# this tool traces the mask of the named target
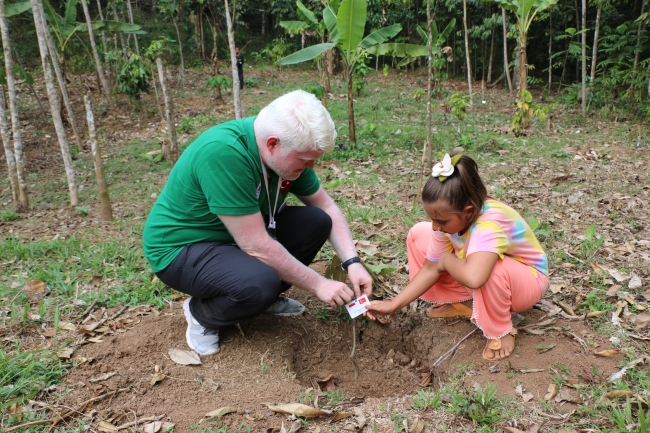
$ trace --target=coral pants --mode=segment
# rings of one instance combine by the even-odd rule
[[[526,265],[508,256],[504,256],[503,260],[498,260],[488,280],[485,285],[475,290],[470,289],[457,282],[447,273],[441,274],[440,280],[421,296],[424,301],[435,303],[449,303],[462,302],[473,298],[473,310],[471,321],[479,327],[487,339],[498,339],[508,334],[512,328],[511,311],[520,312],[529,309],[539,301],[548,287],[548,278],[543,273],[534,271]],[[410,279],[414,277],[425,263],[428,245],[431,238],[431,224],[423,222],[415,225],[409,232],[407,239],[407,248]]]

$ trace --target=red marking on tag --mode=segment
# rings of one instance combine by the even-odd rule
[[[284,193],[288,191],[291,188],[293,181],[287,180],[282,180],[281,183],[280,191]]]
[[[366,302],[366,299],[365,298],[361,298],[359,301],[360,304],[362,304]]]
[[[353,302],[347,305],[349,306],[347,307],[351,308],[356,304]]]

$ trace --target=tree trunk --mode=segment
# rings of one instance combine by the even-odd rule
[[[493,62],[495,46],[495,27],[493,24],[491,31],[492,34],[490,51],[488,68],[487,77],[487,83],[490,83],[492,80],[492,74]]]
[[[6,152],[8,166],[13,160],[15,164],[16,180],[17,184],[15,193],[13,182],[12,185],[12,195],[14,194],[16,210],[18,212],[29,210],[29,199],[28,195],[25,168],[23,157],[20,123],[18,113],[17,99],[14,74],[14,66],[9,37],[9,31],[6,18],[5,5],[5,0],[0,0],[0,32],[2,37],[2,41],[4,54],[6,79],[9,92],[9,106],[12,123],[13,143],[13,151],[11,151],[11,146],[7,147],[10,152]],[[9,170],[10,180],[12,175],[11,165]],[[3,115],[3,122],[7,118]],[[3,109],[4,111],[4,101],[2,101]],[[14,157],[10,157],[9,153]]]
[[[641,46],[641,42],[643,27],[643,20],[639,20],[637,34],[637,41],[635,49],[635,56],[633,64],[632,77],[632,82],[630,88],[634,88],[634,81],[636,74],[635,72],[639,62],[640,54],[642,48]],[[643,15],[645,7],[645,0],[642,0],[641,11],[640,15]]]
[[[472,96],[472,89],[471,70],[470,55],[468,38],[467,25],[467,13],[466,0],[463,0],[463,18],[464,36],[465,48],[467,71],[468,91],[469,97],[469,101],[470,105],[473,105]]]
[[[58,139],[67,177],[70,197],[70,206],[78,206],[78,196],[77,187],[75,181],[75,175],[65,130],[63,126],[63,122],[58,108],[59,102],[51,69],[51,59],[49,55],[48,50],[45,33],[47,30],[41,0],[30,0],[39,46],[44,76],[50,105],[51,113]]]
[[[174,119],[173,103],[167,92],[162,61],[159,56],[156,60],[161,90],[165,104],[165,115],[168,126],[169,136],[169,145],[163,145],[162,150],[164,158],[169,161],[173,166],[178,158],[178,148],[176,136],[176,131]]]
[[[204,35],[203,14],[203,9],[201,5],[200,9],[200,13],[198,15],[200,31],[200,42],[201,54],[201,58],[205,60],[206,59],[205,44]]]
[[[552,87],[552,48],[553,34],[552,29],[553,31],[552,22],[552,11],[553,10],[549,11],[549,67],[548,82],[548,86],[549,92],[551,91]]]
[[[126,46],[124,42],[123,34],[120,32],[116,32],[116,34],[119,34],[120,42],[122,48],[123,56],[125,61],[128,61],[129,57],[127,53]],[[115,0],[112,1],[112,6],[114,18],[115,21],[120,21],[118,15],[117,11],[116,2]],[[115,38],[114,40],[117,48],[117,39]]]
[[[599,3],[597,11],[597,15],[596,19],[595,28],[594,39],[592,53],[592,60],[590,74],[590,83],[595,79],[595,75],[597,64],[597,55],[598,49],[599,31],[600,21],[602,8],[602,4]]]
[[[94,34],[92,27],[92,23],[86,0],[80,0],[84,13],[86,21],[88,28],[88,32],[96,68],[97,73],[100,79],[102,88],[109,104],[112,108],[111,92],[104,74],[103,69],[98,52],[95,42]]]
[[[519,54],[519,89],[520,95],[522,90],[527,90],[527,60],[526,45],[527,41],[526,39],[526,35],[520,33]]]
[[[107,45],[105,31],[101,30],[101,36],[103,48],[104,58],[105,60],[107,57],[108,52]],[[101,1],[97,0],[98,13],[99,13],[100,20],[104,21],[104,18],[102,10]]]
[[[427,167],[431,167],[432,161],[432,136],[431,132],[432,128],[432,113],[431,109],[432,87],[432,73],[433,53],[432,20],[430,6],[431,0],[427,0],[427,16],[428,38],[428,51],[427,84],[427,107],[426,118],[427,132],[426,141],[429,151],[427,157]],[[418,190],[418,194],[422,193]]]
[[[59,61],[57,51],[54,42],[50,33],[49,28],[46,28],[44,33],[50,54],[53,66],[61,94],[67,114],[68,119],[72,128],[76,144],[79,151],[83,151],[83,145],[76,122],[64,78]]]
[[[502,8],[503,35],[503,42],[504,64],[504,70],[507,81],[509,92],[512,93],[512,83],[510,74],[508,57],[507,38],[507,27],[506,12],[504,8]]]
[[[112,222],[112,210],[108,188],[108,186],[104,175],[101,155],[97,141],[93,113],[89,96],[85,95],[83,96],[86,111],[86,115],[89,133],[89,139],[91,146],[91,150],[93,158],[98,189],[100,205],[100,216],[102,221],[107,222]]]
[[[130,0],[126,0],[127,7],[128,11],[129,19],[130,24],[134,24],[133,14],[131,5]],[[139,46],[138,42],[137,35],[133,34],[136,49],[136,53],[139,57],[140,55]]]
[[[581,52],[582,74],[582,96],[581,101],[582,115],[585,116],[586,114],[587,89],[586,86],[587,73],[586,46],[587,41],[586,32],[586,28],[587,0],[582,0],[582,26],[581,30],[583,31],[582,36]]]
[[[14,204],[18,204],[19,190],[19,183],[17,175],[16,162],[14,152],[11,145],[11,140],[5,109],[5,94],[4,85],[0,85],[0,135],[2,139],[8,170],[8,175],[12,193],[12,197]],[[3,16],[3,20],[5,14],[4,12],[0,12]],[[4,10],[4,2],[1,8]]]
[[[217,38],[217,33],[216,24],[213,28],[211,25],[211,28],[213,36],[213,49],[211,55],[211,60],[213,68],[213,76],[217,76],[220,74],[219,69],[218,59]]]
[[[237,68],[235,40],[234,39],[234,26],[233,19],[235,11],[233,9],[233,16],[232,18],[229,12],[228,0],[224,0],[225,6],[225,11],[227,26],[228,40],[229,42],[230,56],[233,81],[233,96],[236,120],[242,118],[241,106],[239,77]]]
[[[184,63],[183,50],[180,31],[175,19],[173,18],[172,17],[172,21],[176,31],[179,46],[180,64],[180,68],[179,73],[181,81],[181,82],[184,86],[184,78],[185,70]]]
[[[354,147],[356,147],[356,130],[354,110],[353,99],[353,87],[352,68],[346,64],[348,83],[348,111],[349,133],[349,138],[350,142],[354,144]]]

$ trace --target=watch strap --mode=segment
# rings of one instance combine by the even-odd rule
[[[361,263],[361,259],[357,256],[356,256],[347,260],[341,264],[341,267],[343,271],[347,273],[348,271],[348,267],[352,264],[357,263]]]

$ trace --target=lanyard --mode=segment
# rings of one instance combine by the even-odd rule
[[[276,212],[278,199],[280,190],[280,187],[282,179],[278,179],[275,203],[272,211],[271,209],[269,191],[269,186],[267,172],[265,166],[263,162],[260,157],[262,171],[264,176],[264,180],[265,184],[268,203],[269,209],[269,222],[268,229],[275,229],[276,227],[274,216]]]

